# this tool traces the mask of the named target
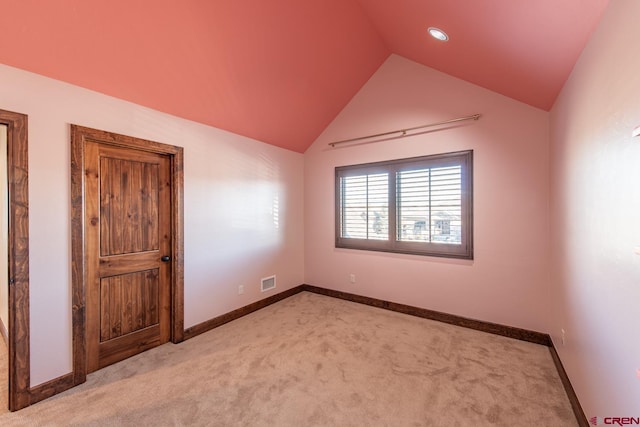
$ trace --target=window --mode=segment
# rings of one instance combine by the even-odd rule
[[[473,259],[472,206],[472,150],[414,158],[342,167],[336,168],[336,247],[427,255],[457,258]]]

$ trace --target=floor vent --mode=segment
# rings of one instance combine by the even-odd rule
[[[276,276],[274,275],[269,277],[261,279],[261,291],[264,292],[275,288],[276,286]]]

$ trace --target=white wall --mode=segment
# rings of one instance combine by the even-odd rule
[[[72,123],[184,147],[185,281],[185,328],[269,296],[259,292],[259,279],[276,273],[277,287],[273,294],[303,283],[303,156],[220,130],[171,116],[67,84],[6,66],[0,65],[0,108],[29,115],[30,282],[31,338],[31,384],[36,385],[71,372],[70,193],[69,124]],[[238,295],[238,285],[245,285],[245,295]]]
[[[600,23],[583,52],[551,113],[551,199],[552,275],[550,332],[587,417],[640,416],[640,256],[634,253],[634,248],[640,247],[640,191],[640,138],[631,138],[632,129],[640,124],[640,27],[637,20],[640,15],[640,3],[636,0],[615,0],[610,3]],[[560,329],[566,329],[566,345],[561,344]]]
[[[410,61],[399,56],[392,55],[309,149],[305,154],[305,282],[311,284],[483,320],[545,332],[547,328],[548,278],[548,113],[523,104]],[[339,166],[461,150],[474,149],[474,217],[475,257],[473,261],[339,249],[334,248],[334,167]],[[482,119],[452,129],[396,140],[351,146],[327,147],[328,142],[430,123],[481,112]],[[349,284],[350,273],[356,274],[356,284]]]

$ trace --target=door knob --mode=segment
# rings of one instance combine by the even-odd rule
[[[171,260],[171,257],[167,255],[165,255],[161,257],[161,261],[163,262],[167,262]]]

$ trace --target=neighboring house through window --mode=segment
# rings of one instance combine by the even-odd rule
[[[341,167],[336,167],[336,247],[345,248],[394,252],[469,259],[473,259],[472,204],[472,151],[458,152]]]

